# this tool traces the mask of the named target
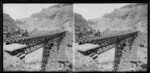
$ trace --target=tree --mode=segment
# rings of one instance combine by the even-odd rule
[[[92,28],[90,31],[91,36],[93,33]]]
[[[98,30],[98,34],[100,34],[99,28]]]
[[[21,31],[20,33],[20,29],[18,29],[16,33],[20,35]]]
[[[95,36],[100,36],[101,34],[99,30],[98,28],[98,30],[95,34]]]
[[[25,29],[25,32],[21,35],[25,36],[29,36],[27,29]]]

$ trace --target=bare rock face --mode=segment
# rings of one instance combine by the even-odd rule
[[[91,30],[93,30],[88,24],[87,20],[82,17],[82,15],[75,13],[74,14],[74,25],[75,29],[74,27],[75,33],[75,38],[76,36],[75,40],[77,41],[78,40],[80,35],[78,34],[83,34],[87,33]],[[83,35],[86,37],[91,37],[88,35]]]
[[[12,19],[8,14],[4,13],[3,16],[3,24],[4,28],[2,29],[5,29],[4,32],[13,32],[17,30],[17,29],[21,29],[15,24],[15,20]]]
[[[38,31],[45,31],[60,30],[68,30],[70,29],[68,28],[74,26],[72,25],[73,15],[73,5],[71,4],[57,4],[59,5],[55,5],[48,8],[43,9],[41,12],[37,13],[31,15],[30,17],[17,20],[16,21],[17,25],[21,28],[23,29],[27,29],[29,32],[33,31],[37,33],[35,34],[42,33]],[[65,27],[68,26],[69,26],[69,27]]]
[[[76,32],[81,32],[81,33],[84,33],[87,32],[88,30],[93,29],[88,25],[87,20],[84,19],[82,16],[83,15],[77,14],[77,13],[74,13],[74,23],[75,23],[75,30]],[[83,29],[86,29],[86,30]],[[87,31],[86,30],[87,30]]]
[[[11,37],[17,37],[16,32],[19,30],[21,32],[20,30],[23,30],[17,26],[14,19],[11,18],[8,14],[4,13],[3,14],[3,40],[4,42],[6,38],[7,39]]]
[[[127,5],[118,9],[115,9],[112,13],[108,13],[103,16],[102,17],[90,20],[88,21],[90,22],[89,25],[94,28],[96,29],[100,29],[101,31],[110,30],[104,33],[106,33],[111,31],[115,31],[117,30],[121,31],[122,29],[122,31],[129,30],[136,30],[140,31],[144,33],[147,33],[147,4],[146,4],[136,3],[138,4],[133,4]]]

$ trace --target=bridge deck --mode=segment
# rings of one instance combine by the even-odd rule
[[[7,46],[4,46],[4,50],[12,52],[13,51],[19,49],[21,49],[27,46],[23,44],[14,43]]]
[[[64,37],[66,32],[67,31],[61,31],[63,32],[59,32],[54,34],[41,35],[39,36],[25,37],[20,38],[22,37],[20,37],[15,39],[11,38],[6,41],[4,45],[8,45],[6,46],[4,46],[4,50],[10,54],[11,55],[15,56],[19,53],[23,54],[30,53],[38,49],[39,48],[35,48],[33,47],[40,45],[41,46],[45,45],[43,44],[47,42],[54,43],[59,43],[56,41],[58,41]]]
[[[61,31],[63,32],[60,32],[53,34],[42,35],[36,36],[38,35],[34,36],[25,37],[13,38],[7,39],[5,43],[7,44],[18,43],[28,44],[31,43],[35,43],[35,42],[31,40],[35,40],[36,42],[43,41],[55,38],[60,36],[64,34],[65,33],[67,32],[65,31]]]
[[[112,39],[116,38],[120,39],[130,37],[128,36],[134,35],[138,33],[138,31],[133,32],[127,33],[114,35],[109,35],[101,37],[97,37],[85,38],[79,40],[78,43],[81,44],[87,43],[91,43],[95,41],[101,41],[107,39]]]
[[[87,43],[88,44],[84,44],[80,46],[77,46],[75,49],[77,50],[84,51],[84,52],[91,49],[94,49],[100,46],[98,45]]]
[[[79,51],[87,53],[86,52],[89,54],[91,51],[92,53],[92,49],[94,51],[95,50],[96,52],[97,48],[104,47],[114,44],[118,42],[126,40],[126,39],[132,37],[136,37],[134,36],[138,33],[136,32],[131,32],[133,33],[129,33],[116,35],[103,37],[95,37],[94,39],[94,37],[90,39],[83,39],[79,41],[79,45],[81,45],[81,49],[80,47],[78,48],[77,46],[78,50]],[[89,45],[85,43],[97,44],[95,45]]]

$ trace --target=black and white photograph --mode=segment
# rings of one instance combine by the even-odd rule
[[[147,27],[148,21],[147,17],[148,13],[147,6],[149,5],[142,3],[107,3],[103,4],[101,3],[99,4],[74,4],[74,9],[75,39],[75,64],[74,69],[77,71],[118,71],[146,71],[147,69]]]
[[[3,63],[3,70],[6,71],[71,71],[72,69],[72,58],[73,28],[73,5],[71,4],[52,4],[46,3],[48,4],[5,4],[3,5],[4,9],[3,16]]]
[[[148,3],[3,3],[3,55],[3,72],[13,71],[18,72],[18,71],[27,72],[94,72],[132,72],[147,71],[148,59],[148,45],[147,41],[148,37]]]

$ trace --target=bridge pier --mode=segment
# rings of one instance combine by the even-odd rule
[[[121,58],[122,54],[122,50],[124,49],[125,45],[125,43],[120,41],[121,42],[116,43],[115,48],[115,54],[114,63],[114,67],[113,71],[115,72],[118,71],[118,66],[120,63]]]
[[[136,38],[136,37],[135,35],[132,39],[131,37],[131,41],[130,39],[128,43],[129,43],[129,50],[131,51],[132,46],[134,41]]]
[[[62,37],[58,40],[57,40],[56,44],[57,48],[57,53],[58,55],[59,48],[61,44],[61,42],[63,38]]]
[[[46,64],[48,63],[48,59],[50,55],[50,51],[52,48],[54,44],[52,43],[50,43],[46,42],[48,43],[44,43],[43,47],[43,51],[42,62],[41,71],[45,71],[46,69]]]
[[[120,41],[120,43],[116,43],[115,51],[116,49],[115,54],[114,66],[114,70],[112,71],[118,71],[118,66],[120,62],[121,57],[123,53],[124,52],[122,52],[125,47],[125,46],[129,46],[129,51],[131,51],[134,39],[137,37],[135,36],[133,37],[131,37],[131,38]]]

